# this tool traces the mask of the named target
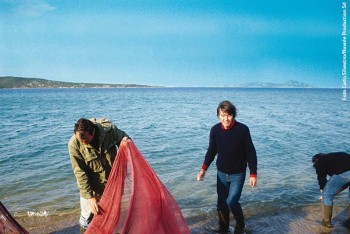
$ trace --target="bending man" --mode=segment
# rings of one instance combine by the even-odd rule
[[[102,195],[106,185],[117,151],[116,146],[120,145],[122,141],[126,141],[128,139],[128,135],[123,131],[117,128],[117,126],[107,119],[102,119],[98,120],[94,119],[87,119],[81,118],[76,122],[74,129],[74,133],[68,144],[68,148],[73,171],[76,178],[78,187],[80,192],[80,201],[81,213],[79,221],[81,228],[81,233],[85,232],[94,214],[99,212],[98,202]]]
[[[331,222],[333,207],[333,200],[335,195],[336,195],[345,189],[350,186],[350,155],[346,153],[342,152],[334,152],[336,153],[322,154],[322,153],[314,155],[312,158],[313,167],[315,168],[319,185],[320,191],[322,195],[321,199],[323,204],[323,214],[322,225],[331,229],[333,226]],[[345,224],[346,227],[350,228],[350,207],[349,205],[348,218]],[[331,177],[329,179],[327,182],[327,175]],[[350,200],[350,187],[349,189],[349,202]]]

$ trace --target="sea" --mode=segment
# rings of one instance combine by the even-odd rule
[[[267,216],[305,208],[306,207],[320,207],[318,183],[311,159],[314,154],[341,151],[350,153],[350,102],[342,100],[344,90],[332,89],[224,88],[124,88],[46,89],[0,89],[0,127],[1,131],[0,158],[0,200],[14,217],[49,217],[66,213],[79,211],[79,194],[71,166],[67,148],[67,143],[72,135],[75,122],[80,118],[108,118],[128,134],[163,183],[175,198],[186,220],[192,225],[191,231],[202,230],[201,223],[206,221],[214,222],[216,209],[216,167],[213,161],[203,181],[197,181],[196,176],[201,168],[208,145],[210,127],[219,122],[216,113],[216,109],[220,101],[228,100],[234,103],[237,108],[236,120],[248,126],[257,152],[258,162],[258,174],[257,185],[254,189],[249,186],[249,169],[241,199],[241,203],[252,233],[264,233],[263,229],[258,229],[257,224],[249,223],[249,218],[257,220],[256,214]],[[343,191],[335,200],[335,205],[345,208],[348,203],[348,193]]]

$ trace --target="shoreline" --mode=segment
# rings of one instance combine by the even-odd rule
[[[322,227],[320,222],[322,218],[322,209],[321,205],[313,206],[309,206],[290,209],[284,209],[272,211],[265,211],[261,210],[257,211],[245,210],[246,226],[246,233],[301,233],[305,234],[322,233],[350,233],[350,230],[345,228],[342,224],[347,218],[347,207],[339,206],[335,206],[333,212],[333,217],[332,222],[334,226],[332,229]],[[79,224],[78,226],[79,211],[74,211],[74,212],[63,214],[44,217],[14,217],[30,234],[50,233],[55,234],[70,234],[79,233]],[[207,213],[202,213],[194,215],[190,217],[184,217],[192,234],[200,234],[205,233],[206,228],[215,226],[217,222],[216,211],[212,210]],[[230,227],[234,226],[231,213],[231,220]]]

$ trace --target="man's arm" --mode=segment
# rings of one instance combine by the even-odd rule
[[[129,137],[124,131],[120,129],[115,125],[112,126],[113,132],[113,136],[116,141],[117,146],[119,147],[122,141],[122,140],[126,140],[130,138]]]
[[[213,128],[212,128],[210,132],[209,140],[209,144],[202,167],[200,171],[197,175],[197,180],[200,181],[204,179],[206,172],[208,168],[214,159],[217,153],[217,149],[216,146],[214,133]]]
[[[77,181],[77,185],[80,191],[80,195],[85,199],[89,199],[93,197],[93,192],[91,188],[89,180],[87,175],[86,170],[87,167],[84,159],[80,152],[79,153],[78,147],[75,142],[71,140],[68,147],[71,163],[72,169]]]

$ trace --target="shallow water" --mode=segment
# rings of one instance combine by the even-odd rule
[[[235,103],[238,109],[237,120],[249,126],[258,156],[258,186],[252,190],[246,182],[241,200],[243,208],[248,211],[290,209],[311,205],[317,205],[319,193],[315,173],[311,163],[311,157],[318,152],[349,151],[350,104],[341,100],[343,90],[331,89],[244,89],[222,88],[169,88],[137,89],[30,89],[0,90],[0,97],[2,140],[0,146],[0,199],[10,212],[19,216],[24,215],[41,216],[57,214],[78,208],[78,193],[67,150],[67,144],[76,120],[82,117],[108,117],[129,134],[141,152],[178,202],[186,218],[196,217],[202,213],[215,211],[216,195],[216,170],[213,162],[203,182],[196,181],[196,176],[202,164],[208,143],[209,130],[218,120],[216,116],[216,107],[220,101],[227,99]],[[347,203],[347,195],[344,191],[336,200],[337,206]]]

